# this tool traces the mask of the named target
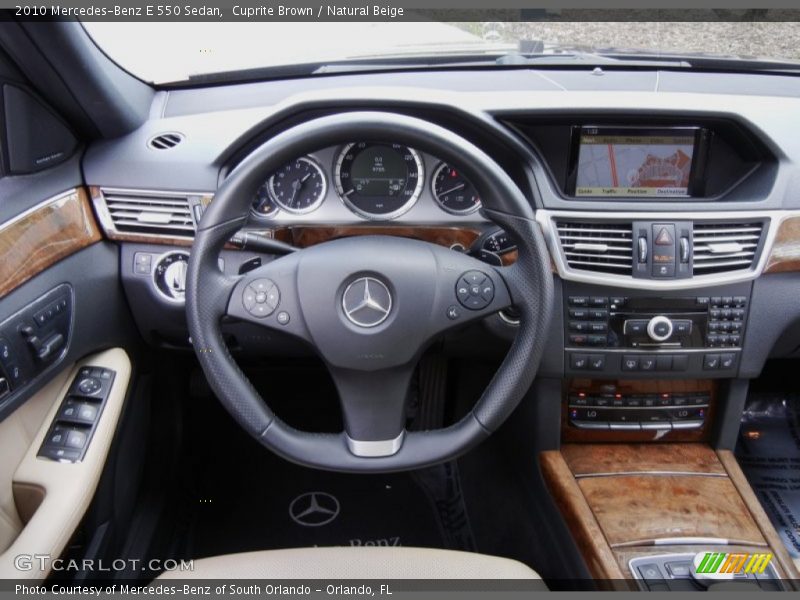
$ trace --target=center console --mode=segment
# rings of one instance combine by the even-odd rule
[[[539,457],[543,476],[567,523],[590,572],[605,587],[652,590],[692,590],[715,589],[721,584],[737,583],[755,591],[789,589],[800,576],[730,451],[717,451],[702,443],[644,444],[572,444],[564,444],[560,450],[543,452]]]
[[[650,590],[712,590],[733,583],[754,591],[789,589],[800,575],[730,450],[715,450],[724,430],[728,440],[747,391],[738,383],[754,300],[752,275],[760,269],[769,224],[755,220],[730,222],[686,221],[676,216],[652,222],[641,216],[593,215],[589,218],[552,214],[539,217],[549,238],[562,286],[561,302],[564,376],[560,387],[561,447],[540,454],[542,473],[592,576],[605,587]]]

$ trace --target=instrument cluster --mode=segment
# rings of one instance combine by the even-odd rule
[[[427,173],[425,157],[415,149],[397,143],[352,142],[337,149],[328,168],[312,155],[299,157],[283,166],[268,177],[257,191],[253,200],[252,211],[257,218],[271,218],[282,212],[291,215],[303,215],[313,212],[324,203],[331,189],[352,213],[367,220],[392,220],[410,211],[428,189],[436,205],[444,213],[460,216],[468,215],[478,210],[481,204],[477,191],[455,166],[439,161]]]

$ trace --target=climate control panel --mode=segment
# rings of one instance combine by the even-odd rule
[[[568,410],[570,425],[581,429],[633,431],[644,430],[700,429],[704,425],[710,402],[709,392],[655,393],[594,393],[581,391],[570,394],[568,400]]]
[[[716,412],[718,385],[709,378],[689,378],[669,379],[659,374],[644,379],[625,378],[579,377],[565,381],[561,399],[561,440],[568,442],[697,441],[708,439]]]

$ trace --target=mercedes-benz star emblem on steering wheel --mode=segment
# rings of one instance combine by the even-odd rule
[[[340,510],[340,506],[337,498],[332,495],[325,492],[307,492],[295,498],[291,503],[289,507],[289,514],[293,521],[300,525],[308,527],[316,527],[325,525],[333,521],[338,515]]]
[[[349,284],[343,295],[342,304],[345,315],[353,324],[366,328],[374,327],[385,321],[391,312],[392,304],[392,296],[387,286],[379,280],[373,277],[361,277]]]

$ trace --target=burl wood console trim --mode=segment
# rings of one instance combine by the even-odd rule
[[[800,575],[733,456],[730,452],[717,452],[703,444],[565,444],[561,450],[541,453],[540,461],[544,479],[565,519],[593,577],[606,580],[632,577],[627,566],[630,559],[640,555],[736,549],[752,552],[770,550],[775,557],[777,570],[783,578],[797,580]],[[716,539],[718,543],[699,544],[691,538]]]
[[[775,558],[789,578],[795,580],[800,580],[800,573],[767,515],[731,451],[721,450],[716,452],[731,481],[738,491],[742,499],[747,506],[752,516],[772,550]]]
[[[102,236],[93,216],[86,191],[78,187],[46,201],[0,226],[0,297],[4,296],[57,262],[88,246],[101,240]]]
[[[735,544],[766,546],[766,542],[733,484],[725,477],[635,474],[604,477],[583,477],[577,480],[579,487],[612,548],[648,545],[675,538],[713,538]]]
[[[568,465],[559,451],[547,451],[540,455],[541,468],[545,481],[570,528],[573,538],[579,549],[593,578],[607,580],[619,580],[625,578],[606,539],[603,531]]]
[[[704,444],[671,444],[667,447],[658,444],[565,444],[560,450],[574,477],[616,474],[654,473],[669,474],[700,474],[726,477],[727,473],[713,449]]]
[[[776,234],[764,271],[765,273],[788,272],[800,271],[800,216],[796,217],[789,217],[782,221]]]

